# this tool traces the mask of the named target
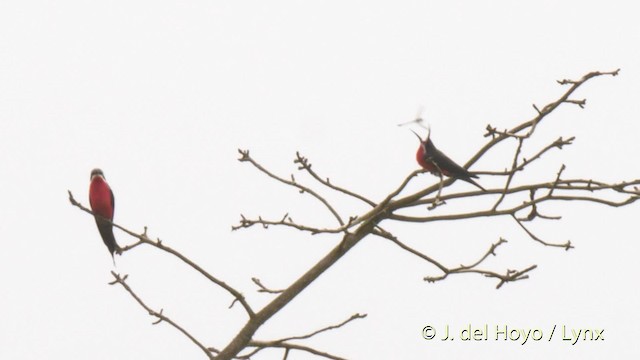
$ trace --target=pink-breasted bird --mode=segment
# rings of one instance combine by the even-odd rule
[[[115,203],[113,193],[105,179],[101,169],[96,168],[92,170],[90,180],[89,199],[91,208],[95,215],[95,220],[100,234],[112,257],[115,251],[119,254],[122,251],[116,242],[113,232],[113,224],[104,220],[113,221]]]
[[[462,180],[470,183],[476,186],[482,190],[486,191],[483,187],[473,180],[472,178],[478,178],[478,176],[469,172],[469,171],[457,164],[443,153],[437,149],[430,138],[430,130],[425,140],[423,140],[416,132],[412,131],[418,138],[420,142],[420,145],[416,153],[416,159],[420,166],[431,173],[437,174],[441,173],[446,176]]]

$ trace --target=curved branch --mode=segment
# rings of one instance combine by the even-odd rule
[[[421,258],[437,267],[445,273],[449,273],[449,269],[434,259],[410,247],[402,242],[396,237],[387,232],[380,229],[375,229],[373,234],[390,240],[404,250],[411,253],[416,256]]]
[[[244,150],[238,149],[238,152],[242,155],[238,160],[241,162],[249,162],[256,168],[268,176],[284,184],[298,188],[301,193],[305,192],[310,194],[322,203],[332,214],[336,219],[341,226],[345,224],[342,219],[335,209],[331,206],[327,200],[314,191],[309,188],[304,186],[297,183],[291,174],[291,180],[287,180],[276,175],[272,173],[258,163],[252,158],[250,156],[248,150]]]
[[[502,192],[500,196],[494,205],[492,210],[496,210],[505,197],[510,186],[512,180],[515,174],[517,167],[518,157],[522,148],[524,138],[518,138],[518,145],[513,158],[511,171],[509,173]]]
[[[555,247],[559,247],[563,248],[567,251],[575,247],[571,244],[571,240],[567,240],[567,242],[563,244],[549,243],[544,241],[531,232],[516,216],[512,214],[511,216],[522,229],[534,240],[546,246]]]
[[[347,359],[324,352],[315,349],[307,346],[285,342],[279,343],[252,341],[252,346],[259,346],[261,349],[269,347],[270,348],[280,348],[285,349],[285,357],[282,359],[287,359],[287,356],[290,350],[295,350],[307,352],[314,355],[333,360],[347,360]],[[239,359],[250,359],[249,356],[252,356],[256,353],[252,353],[242,356],[238,356]]]
[[[251,279],[259,288],[258,292],[274,294],[279,294],[283,292],[285,290],[275,290],[268,288],[264,285],[262,283],[259,278],[253,277]]]
[[[640,192],[636,190],[626,190],[627,186],[640,185],[640,179],[630,181],[616,184],[609,184],[602,182],[592,180],[578,179],[569,179],[567,180],[560,180],[556,182],[548,182],[517,186],[518,187],[511,187],[507,190],[506,194],[513,194],[521,192],[528,192],[541,189],[553,189],[565,191],[587,191],[591,192],[607,190],[613,190],[618,193],[632,195],[640,195]],[[460,198],[466,198],[471,195],[482,195],[501,194],[504,189],[488,189],[484,192],[478,191],[453,193],[441,196],[440,199],[445,201]],[[436,198],[424,198],[406,206],[402,209],[417,206],[431,204]],[[583,184],[583,186],[578,186],[575,184]]]
[[[296,158],[293,162],[301,165],[297,168],[300,170],[305,170],[315,179],[322,184],[334,190],[355,198],[364,202],[371,206],[376,206],[376,203],[370,200],[365,197],[354,192],[335,185],[330,182],[329,177],[325,180],[320,177],[312,168],[312,164],[304,157],[298,152],[296,152]]]
[[[106,219],[103,219],[119,229],[138,240],[138,242],[122,248],[123,253],[142,244],[147,244],[171,254],[178,258],[212,282],[224,289],[235,298],[234,302],[237,301],[241,304],[249,316],[249,317],[253,317],[255,314],[251,307],[241,293],[223,281],[210,274],[198,265],[179,252],[165,245],[158,239],[157,241],[153,241],[148,238],[146,232],[146,226],[143,234],[138,234]],[[72,192],[68,190],[69,200],[71,204],[88,213],[94,215],[92,211],[85,207],[74,199]]]
[[[229,360],[233,358],[252,341],[252,338],[256,332],[264,323],[285,306],[314,281],[348,252],[352,248],[364,238],[371,233],[381,219],[374,217],[364,222],[358,227],[354,233],[345,233],[341,242],[328,253],[317,263],[254,316],[245,325],[234,338],[218,355],[217,360]]]
[[[414,171],[407,176],[400,185],[381,202],[372,209],[363,215],[356,218],[352,221],[352,226],[369,220],[375,217],[377,217],[384,213],[388,213],[392,208],[392,204],[398,203],[396,201],[392,201],[393,198],[402,192],[412,179],[419,174],[427,172],[424,169],[420,169]],[[430,193],[436,190],[442,183],[439,185],[433,185],[422,191],[426,194]],[[450,179],[444,182],[447,183],[452,183],[454,179]]]
[[[505,283],[509,282],[513,282],[530,278],[527,273],[537,268],[537,265],[532,265],[526,269],[520,270],[512,270],[508,269],[504,275],[491,271],[482,270],[476,269],[467,269],[463,268],[455,269],[455,272],[453,271],[450,273],[473,273],[480,274],[486,277],[496,278],[500,280],[496,288],[497,289],[501,288]],[[440,281],[446,278],[450,274],[446,274],[439,277],[425,277],[423,281],[432,282]]]
[[[579,81],[566,80],[558,81],[560,85],[571,84],[571,87],[557,100],[548,104],[541,110],[534,106],[537,112],[537,116],[530,120],[526,121],[502,134],[497,134],[493,132],[488,132],[485,137],[491,136],[493,139],[480,149],[471,159],[466,162],[464,167],[467,168],[476,162],[489,150],[499,143],[508,138],[512,137],[513,134],[517,134],[526,129],[535,130],[535,128],[542,120],[559,106],[567,101],[572,93],[576,91],[579,87],[592,78],[606,75],[613,76],[618,76],[620,69],[608,72],[601,72],[599,71],[591,72],[585,75]]]
[[[336,325],[331,325],[304,335],[293,336],[271,341],[250,341],[248,346],[257,348],[245,355],[238,356],[241,358],[246,358],[248,359],[260,351],[267,348],[282,348],[298,350],[302,350],[331,359],[342,359],[328,354],[305,346],[288,343],[292,340],[301,340],[308,339],[320,333],[340,328],[341,327],[352,321],[365,318],[368,314],[362,314],[356,313],[349,318]]]
[[[528,201],[508,209],[500,210],[486,210],[474,212],[443,215],[427,216],[422,217],[393,214],[387,218],[394,220],[410,222],[420,222],[418,223],[452,220],[468,219],[482,217],[486,217],[508,215],[512,215],[535,204],[538,204],[547,201],[557,200],[562,201],[579,201],[594,202],[614,207],[624,206],[632,203],[640,199],[640,196],[635,195],[630,197],[625,200],[618,202],[591,197],[577,196],[571,196],[545,195],[534,200]]]
[[[138,302],[140,306],[144,308],[150,315],[156,317],[157,321],[153,323],[155,325],[161,322],[165,322],[169,324],[179,331],[188,338],[206,354],[209,359],[213,360],[214,358],[208,348],[206,347],[192,335],[182,327],[165,315],[164,316],[162,308],[159,312],[152,309],[144,303],[140,297],[132,290],[126,282],[128,275],[122,277],[112,270],[111,273],[115,279],[110,285],[119,284]]]
[[[266,220],[261,217],[257,219],[248,219],[242,213],[241,215],[240,224],[236,226],[232,226],[232,231],[251,227],[255,225],[262,225],[264,229],[268,229],[269,226],[287,226],[302,231],[310,232],[313,236],[320,233],[339,233],[345,231],[350,226],[351,222],[338,228],[328,229],[322,229],[295,223],[287,213],[281,219],[276,221],[272,220]]]

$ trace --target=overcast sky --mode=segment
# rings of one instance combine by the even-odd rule
[[[400,1],[272,2],[250,1],[0,1],[0,243],[0,359],[200,359],[205,357],[188,339],[166,324],[151,325],[153,319],[121,287],[108,285],[114,267],[91,216],[68,204],[67,189],[86,206],[91,168],[101,167],[116,197],[115,222],[135,231],[147,230],[244,293],[258,310],[273,297],[257,292],[251,276],[274,288],[285,288],[340,241],[328,235],[313,237],[284,229],[229,231],[241,214],[276,219],[288,212],[296,221],[331,227],[333,218],[313,199],[275,182],[238,160],[237,148],[250,149],[254,158],[284,178],[293,173],[306,185],[317,186],[291,163],[297,150],[311,159],[315,170],[339,184],[379,201],[415,169],[415,135],[395,124],[413,119],[421,105],[438,147],[462,164],[486,142],[485,125],[509,128],[536,115],[532,105],[544,106],[567,90],[555,81],[564,78],[577,79],[589,71],[622,69],[618,77],[600,77],[585,84],[573,97],[588,99],[584,110],[567,103],[547,118],[523,153],[529,156],[558,137],[577,136],[572,146],[552,151],[514,181],[519,184],[553,180],[561,164],[568,166],[563,176],[614,182],[639,178],[640,25],[633,2],[558,1]],[[570,252],[537,244],[510,219],[486,218],[452,223],[388,224],[399,238],[451,267],[472,262],[501,237],[509,241],[483,267],[497,271],[539,265],[528,279],[495,289],[496,281],[476,275],[454,276],[434,285],[423,281],[423,276],[440,275],[437,269],[385,240],[367,237],[256,334],[260,341],[304,334],[364,312],[369,316],[304,343],[348,359],[503,358],[637,358],[639,333],[638,204],[623,208],[569,202],[542,206],[543,213],[563,216],[562,221],[534,221],[529,227],[550,243],[571,240],[576,248]],[[128,283],[153,309],[162,309],[208,346],[223,348],[246,320],[242,307],[227,308],[233,298],[172,257],[146,246],[116,257],[116,271],[129,275]],[[604,329],[604,341],[563,342],[558,334],[552,341],[479,341],[475,342],[423,340],[421,332],[428,325],[458,333],[471,323],[471,327],[541,329],[547,337],[554,325],[577,329]],[[479,162],[472,170],[502,170],[510,165],[513,142]],[[360,214],[367,207],[339,196],[328,195],[345,216]],[[416,190],[438,181],[431,175],[421,175],[411,189]],[[282,359],[282,351],[265,351],[257,359]],[[448,191],[473,189],[468,183],[455,183]],[[118,230],[115,237],[124,245],[134,241]],[[289,359],[312,359],[307,353],[291,352]],[[499,186],[497,179],[480,178],[484,186]],[[471,200],[461,208],[479,206]]]

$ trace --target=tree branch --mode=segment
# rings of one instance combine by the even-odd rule
[[[295,187],[299,189],[300,193],[308,193],[314,197],[322,203],[332,214],[336,219],[340,225],[345,225],[342,219],[335,209],[331,206],[327,200],[314,191],[309,188],[302,185],[296,182],[292,174],[291,176],[291,180],[287,180],[276,175],[272,173],[255,161],[249,154],[249,150],[244,150],[238,149],[238,152],[242,155],[238,160],[242,162],[247,162],[251,163],[254,167],[270,177],[278,181],[287,185]]]
[[[323,179],[312,169],[312,165],[307,158],[303,157],[299,152],[296,152],[296,158],[293,162],[301,165],[297,169],[307,171],[312,177],[322,184],[334,190],[355,198],[364,202],[371,206],[376,206],[375,202],[372,201],[354,192],[335,185],[330,182],[329,178]]]
[[[216,360],[245,359],[268,347],[283,348],[285,360],[292,350],[304,351],[331,359],[341,358],[290,341],[307,339],[321,332],[337,328],[355,319],[365,317],[358,314],[340,324],[327,327],[306,335],[290,337],[272,341],[258,341],[253,339],[257,330],[363,239],[371,234],[388,239],[402,249],[435,266],[443,272],[442,276],[423,278],[430,282],[442,280],[451,274],[474,273],[499,280],[497,289],[505,283],[527,279],[535,264],[521,270],[508,269],[503,273],[478,268],[507,240],[501,239],[491,246],[480,258],[471,264],[450,268],[421,252],[405,244],[380,226],[381,221],[388,220],[425,223],[429,222],[509,215],[534,240],[548,246],[572,248],[571,243],[561,244],[549,244],[536,236],[523,224],[538,217],[544,219],[559,219],[559,217],[544,216],[539,213],[538,205],[548,201],[586,201],[611,206],[622,206],[631,204],[640,198],[640,180],[610,184],[589,179],[561,179],[564,165],[556,175],[554,181],[518,186],[511,185],[515,174],[553,148],[560,148],[573,142],[574,136],[565,140],[561,137],[537,152],[531,158],[519,160],[525,140],[530,139],[546,116],[565,103],[584,107],[587,101],[570,98],[578,88],[592,78],[605,75],[616,76],[620,69],[609,72],[592,72],[585,75],[579,80],[562,80],[557,83],[570,86],[560,97],[541,108],[533,104],[536,116],[510,129],[500,130],[488,125],[485,137],[491,137],[464,165],[467,169],[498,144],[507,139],[515,139],[517,143],[510,168],[503,171],[476,171],[472,173],[507,177],[505,183],[501,188],[447,194],[442,191],[454,182],[456,178],[441,178],[439,182],[413,193],[401,195],[409,183],[425,170],[417,170],[408,175],[398,187],[377,203],[355,192],[335,185],[318,175],[306,158],[296,153],[295,164],[323,186],[363,202],[372,207],[358,216],[349,216],[348,223],[327,200],[309,187],[299,184],[292,175],[290,180],[273,174],[249,156],[249,150],[238,150],[241,155],[238,161],[251,163],[256,169],[277,181],[296,188],[301,193],[307,192],[323,204],[340,225],[333,228],[323,228],[297,223],[287,214],[279,220],[249,219],[241,215],[240,225],[232,226],[233,230],[259,225],[265,228],[272,226],[283,226],[315,234],[341,234],[341,241],[317,263],[284,290],[273,290],[266,287],[256,278],[252,279],[260,291],[277,295],[259,312],[253,311],[241,293],[208,273],[180,253],[162,244],[160,240],[151,241],[145,233],[137,234],[113,224],[139,241],[123,249],[127,251],[144,243],[174,255],[232,295],[236,301],[241,303],[249,315],[248,321],[224,349],[205,348],[199,343],[192,339],[211,359],[214,353]],[[448,200],[493,195],[499,196],[492,208],[459,213],[418,216],[400,214],[404,210],[425,204],[437,205]],[[507,199],[517,199],[527,194],[529,199],[521,203],[504,208]],[[75,201],[69,191],[69,198],[72,204],[93,215],[93,213]],[[170,322],[161,312],[152,314],[161,320]],[[611,200],[609,194],[623,195],[623,200]],[[528,210],[528,216],[518,219],[518,212]],[[237,355],[246,348],[255,348],[246,355]],[[129,289],[134,298],[146,309],[150,311]],[[120,283],[127,288],[123,278]],[[589,192],[590,196],[584,196],[583,192]]]
[[[247,347],[255,347],[255,349],[245,355],[238,356],[238,358],[244,358],[248,359],[258,353],[258,352],[267,348],[284,348],[288,350],[303,350],[319,356],[331,359],[343,359],[324,352],[319,351],[306,346],[289,343],[293,340],[303,340],[308,339],[320,333],[340,328],[350,322],[359,319],[365,318],[368,315],[356,313],[349,318],[338,324],[329,326],[304,335],[293,336],[271,341],[263,341],[253,340],[248,343]]]
[[[260,279],[256,278],[257,277],[252,277],[251,279],[260,289],[257,291],[260,292],[274,294],[278,294],[283,292],[285,290],[276,290],[270,289],[265,286],[261,283]]]
[[[249,316],[249,317],[253,317],[255,314],[251,307],[241,293],[221,280],[210,274],[194,262],[179,252],[163,244],[161,240],[154,241],[148,238],[146,231],[146,226],[143,234],[138,234],[106,219],[103,219],[119,229],[138,240],[138,242],[122,248],[123,253],[142,244],[147,244],[171,254],[178,258],[208,279],[209,280],[225,290],[235,298],[234,302],[239,302],[243,307]],[[85,207],[74,199],[71,191],[68,191],[69,197],[71,204],[88,213],[94,215],[92,211]]]
[[[230,360],[249,344],[253,336],[260,326],[285,306],[303,290],[336,262],[365,237],[370,233],[372,229],[376,226],[379,219],[375,218],[371,218],[360,225],[354,233],[345,233],[341,242],[335,247],[322,259],[254,316],[245,325],[231,342],[218,355],[217,360]]]
[[[122,277],[112,270],[111,273],[115,279],[110,285],[119,284],[138,302],[140,306],[144,308],[150,315],[158,319],[153,324],[155,325],[161,322],[165,322],[169,324],[179,331],[193,342],[197,346],[202,350],[209,359],[213,360],[215,358],[205,346],[186,330],[164,314],[162,308],[159,312],[152,309],[144,303],[140,297],[134,292],[126,282],[128,275]]]

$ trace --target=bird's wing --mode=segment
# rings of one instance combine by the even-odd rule
[[[445,174],[446,175],[461,178],[477,178],[478,176],[469,172],[469,171],[460,166],[438,149],[434,147],[431,151],[431,160],[436,163]]]

